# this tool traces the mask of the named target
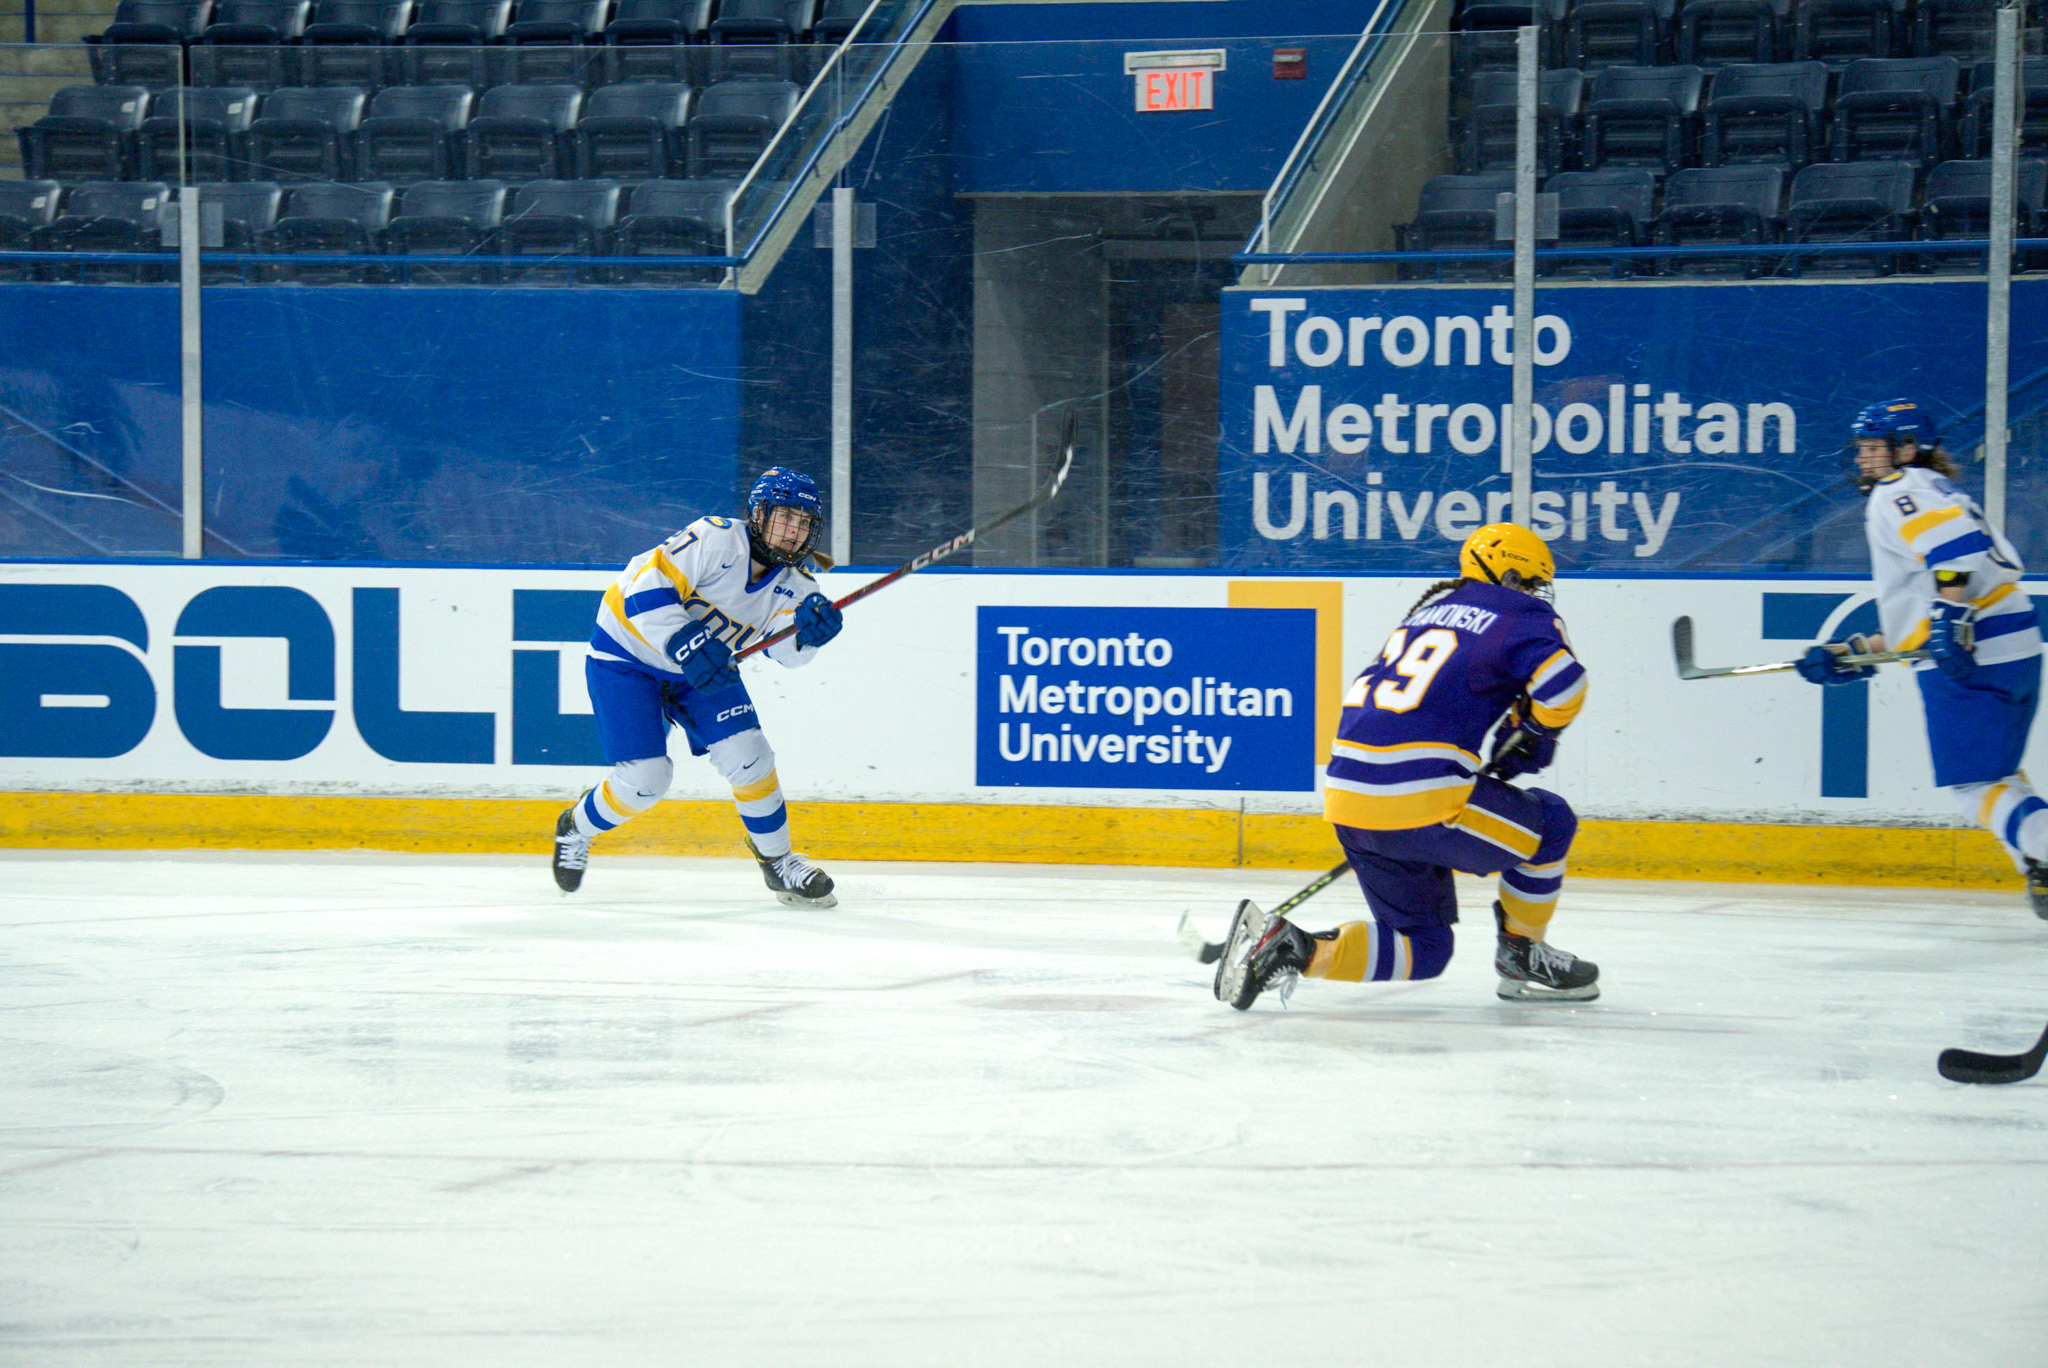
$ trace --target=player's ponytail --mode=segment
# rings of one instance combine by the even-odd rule
[[[1428,587],[1403,617],[1404,621],[1439,596],[1457,589],[1471,582],[1465,576],[1436,582]]]
[[[1915,457],[1910,464],[1925,467],[1952,481],[1959,480],[1960,472],[1954,460],[1942,446],[1917,447]]]

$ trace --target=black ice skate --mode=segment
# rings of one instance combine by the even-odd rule
[[[1238,905],[1213,982],[1215,997],[1241,1011],[1247,1010],[1267,987],[1276,987],[1284,1004],[1313,955],[1314,940],[1283,917],[1265,912],[1247,899]]]
[[[2044,920],[2048,920],[2048,863],[2027,859],[2026,890],[2035,914]]]
[[[580,833],[576,827],[573,805],[561,813],[556,824],[554,836],[553,874],[558,887],[565,893],[578,891],[588,862],[591,843],[590,838]]]
[[[1495,964],[1499,979],[1497,994],[1503,1000],[1540,1000],[1589,1001],[1599,997],[1598,966],[1541,942],[1506,931],[1504,911],[1499,901],[1492,907],[1499,932]]]
[[[801,854],[793,852],[777,857],[766,857],[755,851],[766,885],[786,905],[828,908],[836,906],[833,880]]]

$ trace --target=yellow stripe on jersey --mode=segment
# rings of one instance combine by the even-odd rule
[[[1930,622],[1922,618],[1900,643],[1891,646],[1890,649],[1898,651],[1911,651],[1924,646],[1930,634]]]
[[[1910,542],[1921,533],[1948,521],[1965,516],[1965,511],[1957,506],[1932,509],[1909,518],[1902,523],[1899,530],[1902,538]]]
[[[1974,605],[1980,609],[1988,608],[2002,601],[2018,591],[2019,586],[2017,582],[2010,582],[1973,601]]]
[[[1418,792],[1380,795],[1338,787],[1336,781],[1326,780],[1324,815],[1327,822],[1368,830],[1404,830],[1440,824],[1455,815],[1468,801],[1473,785],[1470,779],[1453,779],[1446,787]]]
[[[1463,748],[1447,742],[1409,742],[1381,746],[1341,738],[1332,741],[1333,752],[1348,752],[1363,763],[1393,763],[1428,758],[1468,762],[1475,771],[1481,763],[1479,757]]]
[[[605,592],[603,603],[619,624],[636,639],[658,655],[662,654],[639,631],[632,623],[625,610],[624,595],[619,585],[615,581]]]
[[[779,782],[776,771],[772,770],[761,779],[747,784],[734,786],[732,790],[735,799],[742,802],[759,800],[768,796],[776,790]]]
[[[1533,855],[1541,843],[1539,835],[1490,812],[1467,806],[1449,825],[1455,826],[1526,859]]]
[[[679,569],[663,548],[656,548],[652,553],[652,565],[663,575],[670,580],[682,597],[686,599],[693,596],[694,590],[690,581]]]
[[[1532,700],[1532,715],[1539,724],[1555,729],[1569,725],[1577,716],[1582,709],[1587,696],[1586,679],[1582,677],[1562,699],[1551,703]]]

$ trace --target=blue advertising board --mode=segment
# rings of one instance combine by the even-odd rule
[[[977,608],[977,786],[1127,789],[1310,791],[1314,789],[1316,614],[1309,609],[984,606]]]
[[[1909,394],[1936,411],[1951,451],[1964,452],[1981,438],[1985,366],[1985,290],[1981,282],[1953,281],[1576,287],[1539,290],[1535,342],[1533,524],[1566,568],[1627,572],[1795,570],[1862,573],[1861,499],[1849,484],[1844,449],[1848,419],[1864,403]],[[1220,564],[1229,568],[1331,571],[1442,566],[1470,530],[1508,515],[1509,477],[1504,470],[1513,365],[1511,292],[1504,287],[1227,290],[1222,307]],[[2048,284],[2022,280],[2013,287],[2011,374],[2018,394],[2048,369]]]

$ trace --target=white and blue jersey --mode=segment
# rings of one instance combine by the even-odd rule
[[[1989,525],[1980,507],[1953,481],[1928,468],[1911,465],[1878,481],[1868,498],[1865,520],[1880,622],[1890,649],[1911,650],[1925,645],[1929,633],[1928,606],[1937,596],[1936,571],[1966,574],[1968,597],[1978,610],[1974,656],[1980,667],[2038,658],[2043,646],[2034,604],[2018,583],[2025,569],[2012,545]],[[1924,671],[1934,667],[1922,661],[1912,668]]]
[[[749,538],[743,522],[709,515],[694,522],[658,546],[632,559],[605,592],[589,647],[590,658],[628,666],[666,680],[680,680],[680,673],[666,651],[668,640],[684,628],[708,622],[734,651],[793,626],[795,608],[819,588],[808,565],[775,569],[758,581],[753,579]],[[787,667],[802,667],[816,657],[818,648],[801,646],[793,636],[762,652]]]

